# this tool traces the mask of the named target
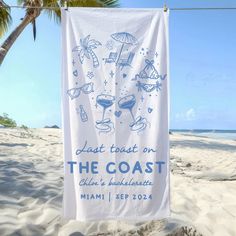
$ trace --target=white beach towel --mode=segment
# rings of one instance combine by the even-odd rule
[[[63,110],[65,175],[64,182],[64,217],[79,220],[125,219],[141,221],[145,220],[160,219],[169,215],[169,148],[168,115],[168,13],[160,9],[120,9],[70,8],[62,11],[63,67],[63,83],[62,90]]]

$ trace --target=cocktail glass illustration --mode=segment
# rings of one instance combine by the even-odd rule
[[[115,100],[115,97],[110,95],[102,94],[100,95],[98,95],[96,100],[99,105],[103,107],[103,111],[102,120],[103,122],[105,117],[105,112],[108,107],[112,106]]]
[[[102,95],[98,95],[96,99],[97,104],[99,104],[103,109],[102,119],[97,121],[96,122],[96,128],[100,130],[102,132],[107,132],[105,133],[112,131],[112,129],[114,129],[113,123],[112,122],[109,118],[105,119],[105,113],[107,108],[113,105],[115,101],[115,97],[110,95],[104,94],[100,94]]]
[[[126,96],[122,98],[118,101],[118,104],[121,109],[127,109],[129,110],[133,120],[134,123],[135,121],[135,120],[132,110],[136,102],[135,96],[133,95],[130,95]]]
[[[118,101],[118,104],[121,109],[128,109],[132,117],[132,122],[128,125],[130,126],[132,131],[141,131],[145,129],[147,125],[147,121],[146,119],[139,116],[136,118],[134,116],[133,112],[133,108],[136,103],[136,99],[134,95],[129,95],[122,98]]]

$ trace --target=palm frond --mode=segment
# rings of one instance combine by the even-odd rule
[[[91,39],[90,41],[89,39],[88,46],[89,47],[90,47],[94,49],[95,48],[97,48],[97,46],[102,45],[100,42],[93,39]]]
[[[17,3],[18,5],[26,7],[28,6],[30,7],[26,8],[26,13],[29,15],[40,15],[41,11],[40,7],[42,7],[43,6],[42,1],[43,0],[17,0]],[[34,8],[35,7],[37,8]]]
[[[33,36],[35,42],[36,36],[36,20],[33,20],[32,24],[33,28]]]
[[[17,0],[17,4],[20,5],[24,5],[25,4],[25,0]]]
[[[28,6],[30,7],[28,8],[26,8],[26,14],[34,16],[32,21],[31,21],[33,33],[33,38],[35,42],[36,36],[36,20],[37,16],[39,16],[41,12],[41,9],[39,8],[38,7],[43,7],[42,0],[17,0],[18,5],[27,7]],[[30,8],[31,7],[36,7],[38,8]]]
[[[55,9],[44,9],[44,11],[48,16],[51,20],[52,17],[58,24],[60,22],[61,16],[60,6],[65,6],[65,2],[67,2],[67,6],[70,7],[118,7],[119,5],[119,0],[66,0],[60,0],[60,3],[57,2],[59,1],[53,0],[42,0],[43,2],[43,6],[46,7],[55,7]],[[24,0],[17,0],[20,1],[26,1]],[[27,0],[30,1],[34,1],[32,0]]]
[[[0,0],[0,39],[4,34],[5,33],[6,33],[12,21],[12,19],[10,13],[10,9],[4,2]]]
[[[67,3],[68,7],[100,7],[115,7],[119,5],[118,2],[118,0],[68,0]],[[66,1],[64,0],[60,0],[61,6],[65,6],[64,5]]]
[[[115,0],[99,0],[103,5],[103,7],[119,7],[120,6],[119,1]]]
[[[82,44],[84,47],[87,47],[90,39],[90,35],[88,35],[83,39]]]
[[[83,64],[85,54],[83,50],[81,50],[78,55],[79,57],[79,61],[80,59],[81,64]]]
[[[39,7],[43,5],[41,0],[17,0],[17,4],[21,6],[38,6]]]
[[[67,2],[68,7],[118,7],[119,5],[119,0],[66,0],[60,0],[59,2],[56,0],[17,0],[17,1],[19,5],[30,6],[39,6],[48,7],[52,7],[55,9],[45,9],[43,10],[51,20],[53,18],[56,23],[60,23],[61,14],[60,7],[65,5],[65,2]]]
[[[101,3],[97,0],[68,0],[67,2],[67,6],[70,7],[102,7],[102,3]],[[62,0],[61,3],[62,6],[64,6],[66,1],[64,0]]]
[[[73,48],[72,51],[72,52],[81,51],[82,50],[81,46],[77,46]]]
[[[53,19],[56,23],[60,23],[61,12],[60,9],[60,5],[59,5],[57,0],[43,0],[43,6],[46,7],[54,7],[54,9],[45,9],[43,10],[49,18],[49,19]]]

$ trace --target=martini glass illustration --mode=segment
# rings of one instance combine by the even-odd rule
[[[110,132],[114,127],[112,122],[109,118],[105,119],[105,115],[106,109],[114,104],[115,98],[116,97],[109,95],[105,94],[101,94],[97,96],[96,100],[97,104],[99,104],[103,109],[102,119],[97,121],[96,122],[96,128],[103,132]]]
[[[118,104],[121,109],[128,109],[132,117],[132,121],[129,126],[130,126],[132,131],[140,131],[145,129],[147,125],[147,121],[146,119],[139,116],[135,119],[135,118],[133,114],[133,108],[136,103],[136,99],[134,95],[128,95],[122,98],[118,101]]]

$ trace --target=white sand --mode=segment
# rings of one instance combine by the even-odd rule
[[[82,223],[74,221],[66,221],[61,218],[61,212],[63,188],[63,168],[61,130],[48,129],[35,129],[28,132],[20,129],[0,129],[0,236],[11,235],[33,236],[50,235],[68,236],[97,235],[129,235],[188,236],[192,235],[217,236],[236,236],[236,141],[214,139],[177,134],[171,135],[171,203],[172,215],[170,219],[159,221],[134,223],[110,221],[108,222]]]

